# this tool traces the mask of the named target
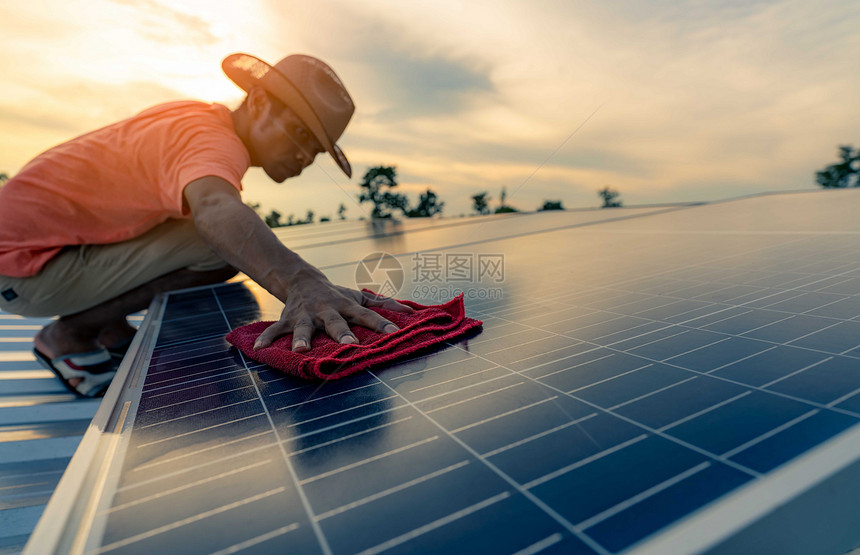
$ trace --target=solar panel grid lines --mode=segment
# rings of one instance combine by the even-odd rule
[[[392,426],[411,420],[414,417],[410,415],[396,420],[361,430],[354,433],[343,435],[331,440],[320,443],[301,449],[290,451],[289,455],[298,455],[345,441],[370,434],[376,431],[387,427]],[[323,433],[331,429],[322,429],[305,435],[312,435],[318,433]],[[291,439],[294,440],[301,439],[301,437],[297,436]],[[337,427],[343,426],[345,424],[339,424]]]
[[[188,465],[172,473],[159,473],[150,478],[142,478],[133,476],[126,484],[116,489],[120,492],[144,486],[153,482],[176,475],[190,472],[200,467],[221,462],[275,445],[274,441],[254,447],[245,449],[240,452],[214,459],[209,459],[198,465]],[[227,441],[204,448],[184,453],[175,457],[160,458],[149,463],[141,464],[130,470],[131,474],[173,462],[197,455],[216,449],[221,449],[235,443],[258,438],[263,435],[267,435],[271,432],[261,432],[235,440]]]
[[[789,291],[780,289],[768,295],[743,302],[742,303],[730,304],[731,299],[723,301],[725,307],[739,307],[752,306],[755,308],[767,308],[785,301],[784,295]],[[697,299],[691,299],[679,296],[678,294],[672,295],[662,293],[657,297],[652,297],[660,300],[667,299],[667,305],[661,305],[657,307],[666,306],[674,300],[676,302],[697,302]],[[604,298],[618,291],[623,292],[627,291],[623,289],[615,289],[609,286],[602,288]],[[769,297],[778,297],[783,296],[772,303],[761,303]],[[806,312],[794,312],[786,310],[781,310],[780,312],[791,314],[802,314]],[[832,303],[827,303],[825,306],[843,301],[848,297],[838,299]],[[718,304],[719,303],[702,303],[706,305]],[[795,296],[803,295],[803,293],[797,293]],[[759,303],[754,305],[751,303]],[[590,305],[583,305],[587,307]],[[633,315],[638,314],[634,312]]]
[[[735,466],[748,473],[755,475],[757,474],[756,472],[751,470],[751,469],[739,467],[741,465],[737,465],[728,460],[724,460],[724,462],[732,466]],[[567,472],[574,469],[580,467],[579,463],[575,463],[568,468],[562,469],[561,471],[557,471],[559,476],[563,475]],[[648,436],[640,436],[636,438],[627,443],[635,443]],[[691,448],[697,450],[694,446],[686,445],[686,446]],[[539,480],[538,483],[543,483],[543,480]],[[674,481],[670,480],[669,483],[674,483]],[[631,423],[637,423],[631,420]],[[722,457],[717,457],[715,458],[719,459]],[[608,453],[604,453],[603,456],[604,456]],[[649,430],[653,432],[655,430]],[[754,444],[751,441],[750,444]],[[714,457],[714,455],[708,455]],[[598,406],[594,408],[599,408]],[[551,477],[556,477],[555,475]]]
[[[170,523],[148,531],[104,545],[97,550],[96,553],[107,553],[147,539],[169,531],[177,529],[245,505],[259,501],[276,494],[284,492],[286,488],[282,486],[277,488],[230,503],[195,515],[184,519],[174,521]],[[294,529],[298,526],[294,524],[287,528]]]
[[[680,356],[701,348],[705,348],[710,344],[707,344],[700,347],[696,347],[693,349],[672,356],[667,359],[661,360],[650,358],[647,353],[643,354],[642,352],[637,353],[633,353],[636,357],[652,363],[660,363],[666,365],[673,366],[679,369],[704,375],[706,373],[672,363],[671,360],[676,357]],[[592,342],[583,340],[583,343],[590,344],[593,348],[586,352],[593,352],[598,349],[603,348],[613,352],[616,354],[627,354],[627,351],[617,349],[616,347],[607,346]],[[794,399],[798,399],[799,398],[788,395],[784,395],[775,391],[768,391],[771,393]],[[740,382],[735,382],[732,380],[718,376],[714,376],[726,381],[739,384],[737,385],[747,385]],[[552,372],[552,375],[562,373],[567,369],[566,367],[562,367],[559,371]],[[670,335],[668,339],[676,338],[687,332],[683,332],[675,335]],[[749,357],[738,357],[738,361]],[[663,341],[667,338],[661,338],[656,341]],[[608,358],[609,355],[605,355],[600,359]],[[761,386],[756,389],[764,390],[764,387]],[[574,336],[571,339],[581,340]],[[804,402],[813,402],[807,399],[806,398]],[[725,365],[721,366],[716,369],[725,367]],[[853,416],[858,416],[855,412]],[[565,334],[557,334],[563,336]],[[646,342],[646,346],[650,344]],[[576,365],[575,368],[581,365]],[[752,354],[755,356],[756,352]]]
[[[325,555],[332,553],[327,540],[313,517],[313,512],[293,466],[287,454],[282,441],[273,421],[270,411],[262,399],[259,387],[254,383],[256,393],[262,404],[266,414],[269,423],[278,441],[281,453],[290,475],[297,486],[297,492],[305,511],[310,519],[312,527],[320,546],[321,550]],[[216,295],[215,299],[222,314],[228,332],[230,328],[230,321]],[[251,380],[253,381],[250,370],[247,370],[247,365],[244,355],[237,353],[241,358]]]
[[[683,328],[687,331],[695,331],[705,332],[711,330],[727,336],[744,339],[748,334],[750,338],[781,345],[784,341],[777,341],[780,337],[769,336],[758,333],[754,333],[786,320],[799,317],[796,315],[793,316],[790,314],[771,323],[752,328],[743,332],[740,336],[727,331],[722,331],[715,325],[738,316],[737,314],[731,314],[727,315],[723,318],[717,318],[707,322],[699,322],[699,324],[708,324],[702,328],[693,325],[694,320],[700,320],[705,317],[703,314],[690,319],[671,323]],[[569,320],[574,320],[586,318],[597,319],[599,324],[605,324],[623,318],[627,315],[609,310],[603,310],[601,311],[595,311],[585,316],[572,316]],[[810,324],[811,331],[783,339],[786,342],[793,342],[806,337],[815,333],[824,332],[828,329],[846,322],[841,320],[831,319],[829,320],[817,318],[827,324],[823,327],[820,325]],[[838,345],[849,345],[851,346],[843,351],[834,351],[838,354],[846,354],[849,356],[854,356],[851,352],[856,349],[856,345],[851,340],[853,329],[846,329],[836,341],[843,341]],[[722,313],[730,310],[735,307],[727,306],[722,308],[718,308],[716,312],[710,312],[707,316],[713,316],[718,313]],[[637,317],[648,323],[658,324],[663,322],[640,316]],[[556,329],[563,329],[565,326],[556,326],[551,328],[547,327],[547,331],[557,332]],[[582,328],[574,328],[569,331],[578,331],[597,324],[591,324]],[[528,320],[519,320],[520,323],[525,324]],[[596,339],[602,336],[595,337],[587,337],[587,339]],[[816,350],[814,346],[806,347],[812,350]],[[576,305],[568,305],[569,308],[576,308]],[[559,300],[558,303],[565,303],[565,300]],[[847,337],[847,340],[842,340],[841,337]],[[831,350],[821,352],[835,352]],[[570,339],[579,339],[575,336]],[[675,335],[681,335],[680,331]],[[792,325],[797,325],[793,321]],[[565,323],[562,320],[560,324]],[[771,337],[770,341],[767,337]]]
[[[717,404],[711,405],[696,414],[690,415],[679,420],[674,421],[660,429],[644,428],[650,432],[662,432],[663,430],[682,423],[687,420],[693,418],[717,408],[727,403],[735,400],[750,393],[751,392],[745,392],[731,399],[718,402]],[[572,393],[541,382],[537,382],[545,386],[564,394],[576,398]],[[580,401],[588,402],[583,399],[577,398]],[[518,375],[525,375],[520,372],[516,372]],[[601,408],[597,405],[593,405],[594,408]],[[529,378],[536,381],[539,379],[533,378]],[[631,423],[637,423],[633,420],[630,420]]]
[[[721,277],[730,276],[732,272],[718,266],[734,260],[742,260],[752,254],[772,251],[785,245],[776,245],[763,251],[761,247],[752,247],[745,251],[732,250],[729,254],[709,259],[694,265],[686,265],[684,269],[679,271],[676,265],[669,266],[662,270],[658,270],[645,275],[625,278],[610,284],[615,287],[626,282],[644,279],[667,278],[670,282],[660,281],[654,285],[659,289],[666,289],[663,294],[670,291],[684,292],[683,288],[678,288],[677,281],[687,279],[698,285],[707,282],[718,283]],[[821,281],[820,274],[793,274],[789,272],[780,272],[769,275],[767,279],[789,277],[793,276],[794,281],[803,281],[794,288],[807,287],[810,281],[814,282]],[[851,274],[851,264],[847,264],[843,274],[847,276]],[[778,283],[778,287],[785,287],[787,283]],[[722,272],[723,276],[713,274],[717,272]],[[832,276],[828,275],[827,279],[840,276]],[[749,285],[755,285],[754,281]],[[797,263],[793,260],[792,265]]]
[[[467,444],[458,438],[454,433],[449,431],[435,419],[429,416],[427,412],[422,411],[425,417],[442,431],[446,433],[463,448],[489,468],[508,483],[512,487],[534,504],[540,508],[570,532],[574,534],[581,542],[590,547],[596,552],[603,554],[608,553],[604,548],[586,536],[574,529],[573,525],[538,498],[529,492],[520,484],[478,453]],[[414,408],[414,404],[407,400]],[[375,376],[373,372],[368,373]],[[392,388],[392,391],[397,391]]]
[[[141,400],[118,487],[108,509],[102,546],[116,546],[111,552],[146,552],[198,538],[189,547],[200,552],[282,551],[284,547],[322,553],[321,537],[332,553],[429,552],[443,548],[470,551],[537,553],[627,553],[687,520],[699,522],[719,507],[818,452],[820,446],[860,422],[857,344],[849,344],[852,330],[839,325],[854,322],[859,268],[847,247],[857,244],[856,236],[772,232],[755,219],[757,233],[708,227],[701,233],[687,233],[693,210],[606,224],[500,239],[481,239],[480,250],[506,253],[502,298],[467,298],[468,315],[485,320],[484,333],[438,352],[333,383],[306,383],[239,356],[218,335],[233,326],[278,315],[276,307],[240,283],[171,295],[149,369],[143,372]],[[342,281],[350,270],[343,261],[359,257],[352,247],[345,249],[332,276]],[[395,244],[407,254],[416,246],[406,231]],[[744,208],[727,205],[730,224]],[[537,248],[551,237],[554,250]],[[640,230],[670,228],[650,236]]]

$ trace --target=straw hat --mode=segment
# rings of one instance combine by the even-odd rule
[[[260,86],[283,102],[299,116],[316,138],[347,176],[351,178],[351,166],[341,149],[335,144],[345,129],[355,109],[353,101],[343,84],[331,68],[319,59],[304,55],[290,55],[273,66],[249,54],[237,53],[229,56],[222,61],[222,69],[231,80],[248,93],[254,86]]]

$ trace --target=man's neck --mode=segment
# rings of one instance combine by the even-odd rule
[[[240,107],[230,113],[236,133],[248,151],[250,156],[252,166],[259,166],[256,155],[250,141],[250,134],[252,121],[250,116],[244,103]]]

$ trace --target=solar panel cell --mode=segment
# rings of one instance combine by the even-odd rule
[[[831,322],[830,326],[791,341],[792,345],[834,353],[845,353],[851,356],[858,356],[853,352],[860,344],[860,322]]]
[[[446,519],[474,514],[510,497],[505,482],[482,466],[474,464],[469,464],[374,500],[356,509],[335,514],[321,521],[321,526],[335,552],[353,552],[368,549],[374,552],[390,545],[394,547],[415,534],[422,532],[428,533],[443,527]],[[439,491],[450,492],[446,495],[438,495]]]
[[[771,324],[753,330],[742,335],[749,337],[775,343],[782,344],[787,343],[826,327],[834,324],[835,322],[829,319],[815,316],[805,315],[797,315],[788,317]]]
[[[612,380],[597,383],[575,392],[578,397],[605,408],[612,408],[622,404],[628,404],[646,396],[685,381],[695,379],[695,375],[685,370],[659,363],[652,363],[641,368],[617,377]]]
[[[663,427],[749,391],[743,386],[704,376],[698,376],[691,380],[679,382],[675,385],[616,409],[618,413],[655,429]]]
[[[580,526],[593,517],[624,502],[645,491],[705,462],[706,457],[660,437],[642,434],[616,447],[574,464],[527,484],[525,486],[570,522]]]
[[[672,358],[723,340],[725,336],[704,330],[688,329],[678,334],[631,349],[630,352],[651,359],[664,361]]]
[[[768,472],[812,447],[857,424],[858,418],[826,410],[805,413],[800,417],[789,422],[787,426],[776,428],[760,440],[730,457],[731,460],[760,473]]]
[[[706,373],[770,349],[772,345],[764,342],[735,337],[724,337],[723,339],[712,344],[666,360],[674,365],[678,365],[692,370]]]
[[[707,504],[751,480],[751,476],[719,462],[707,462],[698,465],[679,475],[680,481],[669,480],[655,486],[648,496],[640,502],[627,506],[620,507],[617,513],[589,527],[585,531],[612,552],[619,551],[677,519]]]
[[[762,392],[754,391],[743,393],[662,429],[670,435],[715,454],[722,455],[754,439],[803,415],[815,410],[814,406]]]
[[[770,383],[802,369],[818,363],[828,358],[828,354],[785,346],[774,346],[768,350],[713,371],[712,375],[757,387]]]
[[[490,462],[521,484],[530,484],[557,473],[563,474],[564,469],[617,449],[628,442],[638,441],[646,436],[641,429],[630,423],[613,416],[596,411],[589,414],[546,429],[532,436],[527,437],[506,449],[500,448],[487,455]],[[567,494],[574,495],[572,490],[567,490]]]
[[[807,368],[797,373],[790,375],[779,381],[766,386],[769,390],[774,391],[824,404],[835,402],[846,396],[860,391],[860,374],[857,361],[849,358],[836,356],[825,360],[818,364]]]

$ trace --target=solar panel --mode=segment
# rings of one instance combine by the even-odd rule
[[[484,333],[433,354],[331,383],[304,382],[245,358],[222,338],[233,326],[277,317],[281,306],[250,282],[176,292],[155,302],[95,421],[28,548],[30,552],[147,553],[178,548],[190,553],[277,552],[339,553],[428,552],[442,548],[497,553],[737,552],[765,548],[771,552],[840,552],[860,544],[858,499],[860,460],[860,241],[857,194],[841,192],[760,197],[706,206],[559,213],[405,226],[393,235],[354,234],[351,240],[335,246],[310,228],[291,231],[302,255],[321,266],[336,283],[352,283],[358,259],[379,249],[397,255],[407,275],[399,296],[430,303],[462,290],[469,315],[485,320]],[[476,262],[483,255],[503,264],[503,276],[464,275],[462,263],[440,281],[422,262],[454,259]]]

